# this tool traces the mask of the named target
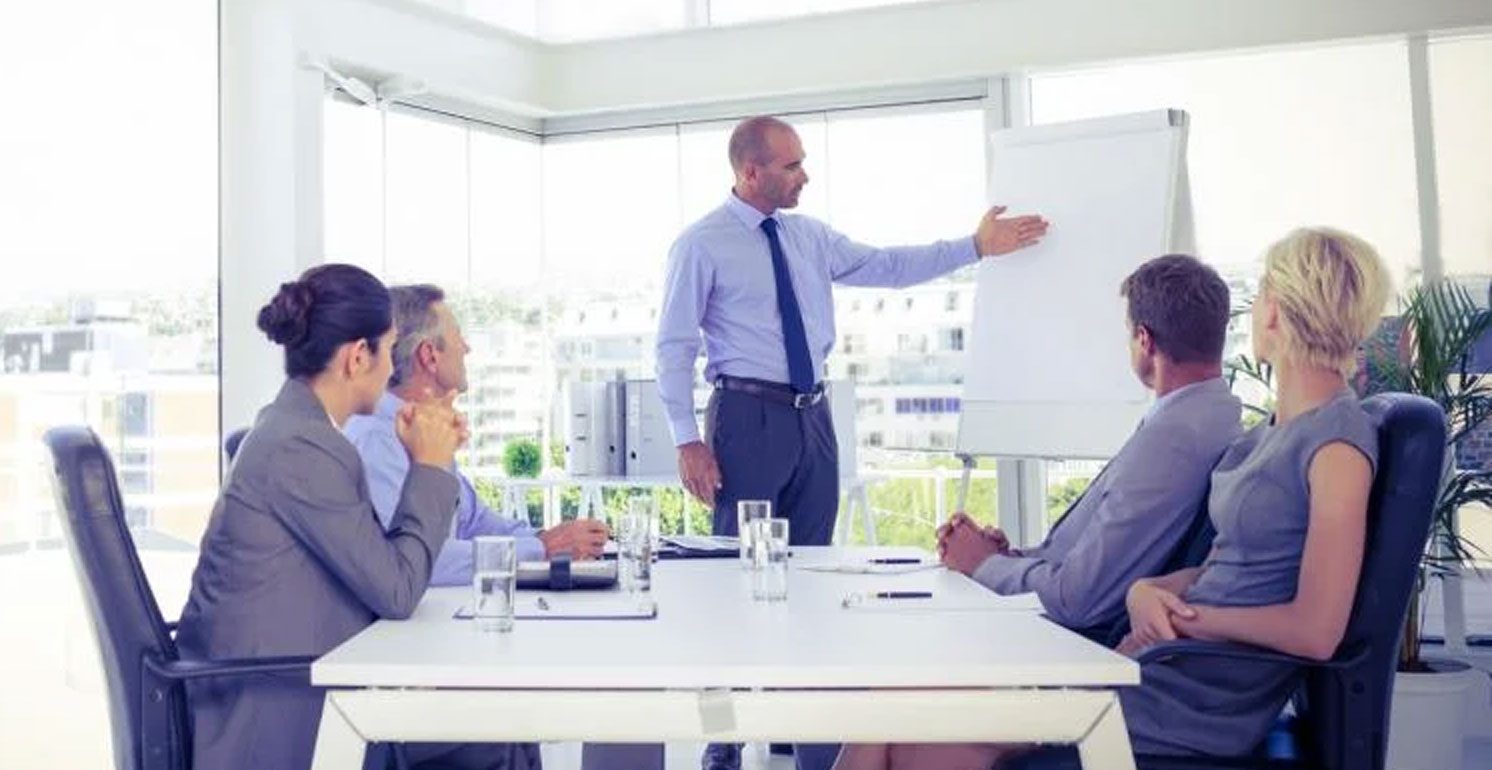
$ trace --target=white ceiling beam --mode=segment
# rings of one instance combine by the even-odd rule
[[[1492,25],[1492,0],[1012,0],[971,0],[896,6],[742,26],[690,30],[637,37],[544,47],[542,101],[550,114],[569,115],[981,77],[1020,70],[1222,50],[1298,44],[1352,38],[1411,34]]]

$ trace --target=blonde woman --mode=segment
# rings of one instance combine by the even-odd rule
[[[1118,649],[1132,655],[1156,643],[1181,637],[1246,643],[1316,660],[1330,658],[1345,632],[1363,556],[1367,503],[1377,456],[1376,432],[1348,386],[1357,348],[1378,322],[1390,288],[1386,272],[1373,247],[1348,233],[1323,228],[1295,230],[1268,250],[1261,288],[1252,311],[1255,356],[1273,365],[1277,411],[1228,448],[1213,473],[1208,509],[1218,533],[1212,553],[1202,566],[1136,582],[1126,596],[1132,631]],[[1179,659],[1145,665],[1142,687],[1121,691],[1122,705],[1135,751],[1153,754],[1234,756],[1246,754],[1259,743],[1294,688],[1298,671],[1289,664]],[[885,770],[889,768],[984,770],[1023,750],[1024,746],[966,745],[863,745],[846,747],[835,766],[839,770]]]

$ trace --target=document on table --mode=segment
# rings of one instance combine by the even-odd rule
[[[906,598],[877,598],[874,591],[849,594],[842,603],[842,608],[848,611],[871,612],[917,613],[926,612],[1042,612],[1043,608],[1036,593],[1027,593],[1004,596],[991,593],[979,598],[944,599],[935,594],[930,597]]]
[[[739,550],[739,541],[736,537],[722,536],[671,535],[667,535],[660,538],[665,543],[687,551],[703,552],[724,551],[734,553]]]
[[[648,595],[639,596],[622,592],[548,592],[536,595],[525,592],[515,596],[514,617],[518,619],[587,620],[629,619],[642,620],[656,619],[658,613],[656,602]],[[454,613],[454,618],[464,620],[473,618],[470,605],[463,605]]]
[[[799,570],[817,572],[851,574],[897,575],[939,569],[943,565],[932,561],[908,563],[900,563],[886,564],[860,561],[831,564],[820,564],[796,565]]]

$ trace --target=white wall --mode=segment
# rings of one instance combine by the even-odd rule
[[[280,352],[255,328],[256,313],[279,285],[320,260],[320,145],[321,75],[296,68],[297,19],[295,0],[224,0],[220,14],[220,198],[220,423],[224,433],[249,424],[257,410],[271,399],[283,377]]]

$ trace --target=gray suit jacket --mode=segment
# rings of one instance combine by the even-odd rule
[[[972,576],[984,586],[1003,594],[1036,592],[1049,618],[1069,628],[1081,629],[1116,620],[1125,612],[1125,595],[1134,580],[1155,575],[1163,569],[1205,499],[1212,469],[1228,445],[1240,435],[1241,404],[1221,377],[1182,388],[1160,401],[1041,546],[1014,555],[989,557]]]
[[[240,449],[209,522],[176,640],[183,658],[203,660],[323,654],[380,618],[407,618],[424,593],[435,554],[445,538],[457,502],[458,482],[449,472],[425,465],[412,465],[389,530],[381,526],[369,498],[364,469],[355,449],[334,425],[307,384],[291,379],[259,416]],[[310,762],[322,706],[321,691],[284,678],[265,677],[194,683],[190,690],[194,724],[194,766],[202,768],[307,768]]]

